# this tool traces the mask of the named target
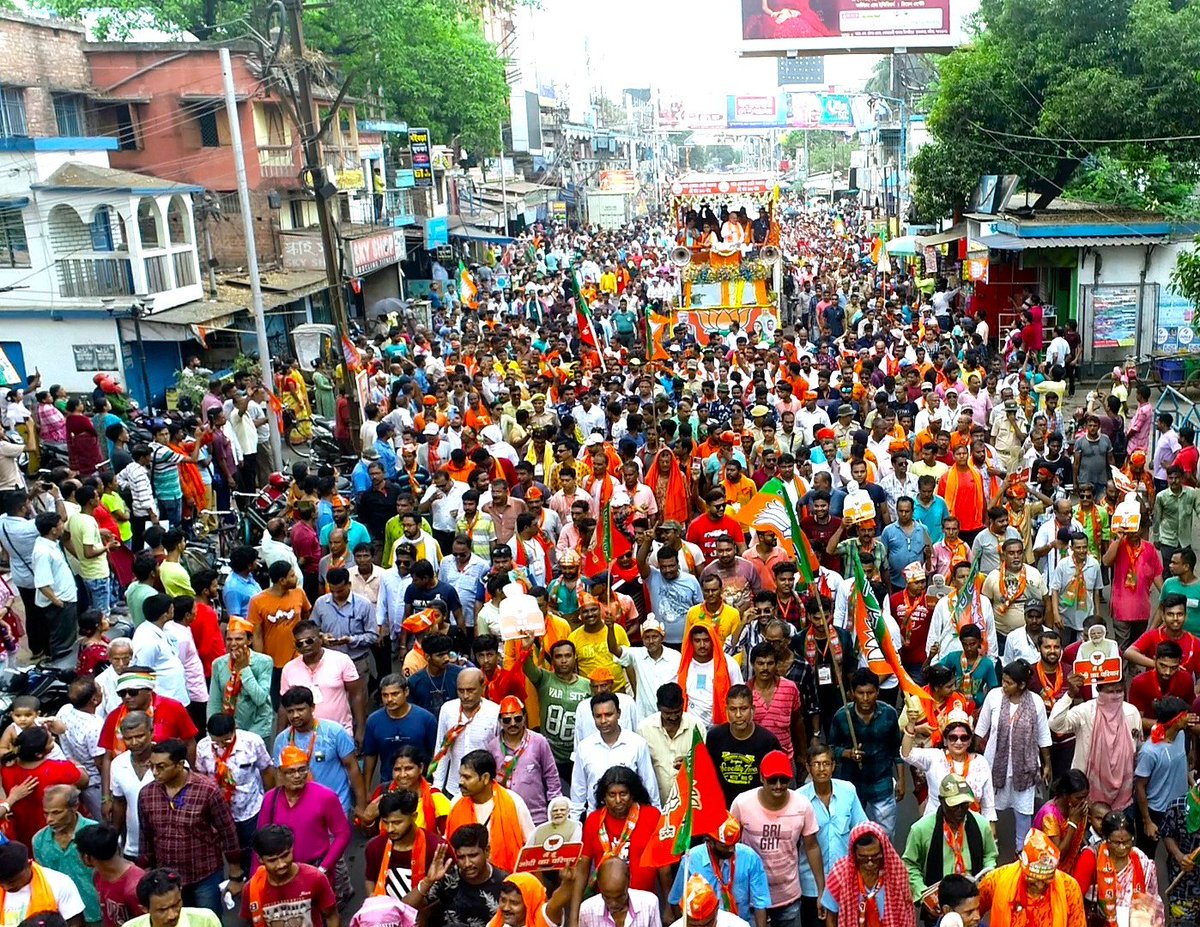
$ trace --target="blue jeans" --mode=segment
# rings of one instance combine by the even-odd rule
[[[90,607],[98,610],[107,617],[111,610],[111,587],[110,578],[106,578],[96,580],[84,580],[84,584],[88,590],[91,603]]]
[[[789,904],[768,909],[767,914],[769,927],[800,927],[801,901],[797,899]]]
[[[224,912],[221,896],[220,883],[226,878],[223,867],[198,881],[182,888],[183,904],[192,907],[205,908],[214,912],[219,919]]]
[[[183,502],[182,497],[175,499],[165,499],[159,498],[158,503],[159,513],[162,520],[169,522],[170,526],[177,528],[181,526],[183,514]]]
[[[863,809],[868,819],[878,824],[890,837],[894,835],[897,819],[897,803],[893,792],[883,799],[872,801],[862,801]]]

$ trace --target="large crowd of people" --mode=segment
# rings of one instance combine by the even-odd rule
[[[908,927],[916,922],[1021,927],[1195,923],[1200,906],[1200,794],[1194,783],[1200,595],[1192,533],[1198,495],[1195,431],[1156,411],[1133,371],[1115,371],[1110,390],[1077,396],[1082,346],[1074,323],[1049,323],[1034,289],[1013,298],[1017,330],[995,332],[956,279],[877,269],[864,213],[791,208],[775,229],[784,258],[784,325],[695,330],[674,304],[680,271],[670,254],[686,235],[660,219],[615,232],[539,226],[470,267],[474,295],[436,271],[430,327],[405,314],[373,320],[355,347],[371,387],[357,435],[340,370],[313,381],[340,443],[360,457],[346,472],[304,461],[273,476],[265,448],[270,401],[250,376],[214,381],[192,421],[163,424],[144,442],[113,411],[111,382],[86,399],[95,419],[58,388],[9,393],[3,419],[23,426],[17,448],[62,435],[70,463],[27,480],[0,446],[0,543],[8,562],[0,641],[10,661],[76,659],[65,705],[53,713],[32,694],[15,698],[0,743],[0,902],[6,924],[211,927],[226,913],[265,927],[419,923],[433,927],[748,927]],[[236,491],[261,491],[276,504],[259,544],[232,549],[227,572],[196,568],[184,553]],[[675,867],[649,864],[646,849],[673,831],[672,812],[692,801],[722,803],[722,825],[693,836]],[[784,496],[802,534],[787,539],[738,518],[768,484]],[[679,796],[678,770],[694,767],[697,742],[712,760],[720,795]],[[567,868],[527,871],[521,851],[550,840],[583,848]],[[286,367],[285,406],[308,414],[305,377]],[[895,646],[895,672],[879,672],[878,639]],[[862,614],[868,603],[880,613],[867,642]]]

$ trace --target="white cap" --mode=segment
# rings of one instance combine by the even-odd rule
[[[641,625],[642,634],[648,631],[657,631],[665,634],[665,629],[663,623],[656,618],[653,612],[649,612]]]
[[[422,433],[429,436],[437,435],[439,432],[439,428],[437,424],[433,422],[429,422],[425,427]]]
[[[603,436],[597,433],[593,433],[585,439],[584,446],[589,446],[600,445],[604,443]]]

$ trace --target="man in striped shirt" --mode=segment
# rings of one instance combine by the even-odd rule
[[[131,451],[133,459],[117,476],[118,486],[131,492],[132,502],[130,513],[130,521],[132,529],[131,544],[135,553],[144,547],[143,538],[145,529],[148,521],[157,525],[159,521],[157,505],[148,469],[152,454],[150,447],[144,443],[135,445]]]

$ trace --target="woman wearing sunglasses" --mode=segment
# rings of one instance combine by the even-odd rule
[[[982,755],[974,752],[974,732],[970,717],[965,711],[953,710],[945,716],[942,728],[942,748],[917,748],[912,745],[917,733],[907,717],[900,751],[901,756],[910,766],[924,773],[928,781],[929,797],[924,809],[924,815],[935,814],[939,805],[938,794],[942,779],[948,774],[953,773],[966,779],[978,801],[976,809],[991,823],[994,835],[997,817],[991,767]]]

